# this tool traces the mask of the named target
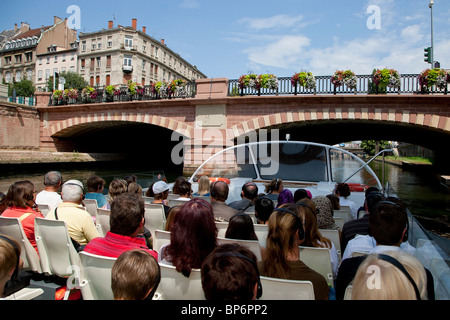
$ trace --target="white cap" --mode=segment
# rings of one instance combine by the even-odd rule
[[[65,182],[63,186],[68,185],[77,185],[82,189],[84,188],[82,182],[81,182],[78,180],[67,180],[69,181]]]
[[[168,190],[169,190],[169,188],[168,184],[163,181],[156,181],[158,182],[154,183],[152,189],[154,194],[159,194],[164,192]]]

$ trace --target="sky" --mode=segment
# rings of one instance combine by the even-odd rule
[[[163,39],[169,48],[194,65],[209,78],[221,78],[238,79],[242,74],[255,73],[271,73],[281,77],[287,77],[301,71],[310,71],[315,75],[331,75],[337,70],[351,69],[357,74],[370,74],[374,68],[393,68],[404,74],[418,73],[431,66],[424,61],[424,48],[431,46],[431,11],[428,5],[430,0],[258,0],[173,0],[169,1],[141,0],[126,1],[106,0],[2,0],[2,10],[0,14],[0,30],[13,29],[15,23],[27,22],[34,28],[53,24],[53,16],[68,18],[75,26],[79,21],[78,32],[92,32],[108,27],[108,21],[113,20],[115,25],[131,26],[132,18],[138,19],[138,30],[147,27],[147,33],[158,40]],[[450,68],[450,0],[434,0],[433,12],[435,60],[440,62],[442,68]],[[74,11],[72,6],[79,8],[79,15]]]

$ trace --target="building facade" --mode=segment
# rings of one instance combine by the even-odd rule
[[[42,54],[47,53],[50,46],[62,48],[70,48],[71,44],[77,41],[77,32],[68,28],[67,21],[58,17],[54,17],[54,24],[50,26],[42,26],[41,28],[31,29],[25,26],[25,29],[17,35],[5,41],[0,50],[0,76],[7,83],[18,82],[25,78],[34,82],[36,78],[36,57]]]
[[[137,29],[137,20],[133,18],[131,27],[114,26],[112,21],[108,21],[108,29],[90,33],[80,33],[79,38],[78,63],[78,73],[92,86],[103,86],[127,84],[129,80],[145,85],[160,81],[170,81],[176,79],[181,79],[188,81],[207,77],[179,55],[175,53],[165,45],[164,40],[159,41],[146,34],[146,28]]]

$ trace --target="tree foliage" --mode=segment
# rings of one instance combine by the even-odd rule
[[[63,77],[65,78],[65,82],[64,89],[69,89],[73,88],[74,89],[81,90],[89,84],[84,80],[82,76],[75,72],[62,72],[60,73],[59,74],[59,78]],[[53,76],[52,76],[48,79],[47,83],[47,87],[49,92],[53,92]],[[56,84],[56,90],[58,87],[58,83],[59,81],[57,77]]]
[[[376,143],[378,141],[372,140],[363,140],[361,143],[361,148],[368,154],[372,156],[375,155]],[[379,145],[379,149],[378,151],[389,148],[390,144],[389,145],[389,141],[384,140],[380,140],[379,142],[378,140]]]

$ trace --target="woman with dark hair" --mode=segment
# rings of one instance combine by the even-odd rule
[[[269,183],[265,185],[265,190],[266,196],[272,200],[278,200],[278,196],[284,188],[283,180],[281,179],[277,179],[275,178]]]
[[[253,221],[251,217],[247,214],[242,212],[237,214],[232,217],[229,221],[228,227],[224,238],[232,239],[249,240],[258,240],[258,239],[254,230]]]
[[[189,277],[192,269],[200,269],[203,261],[212,251],[217,245],[217,230],[212,209],[211,204],[204,200],[195,198],[185,203],[178,212],[171,228],[171,235],[170,244],[161,248],[160,252],[161,262],[167,264],[175,266],[177,271],[182,273],[185,277]]]
[[[13,183],[9,188],[5,200],[7,208],[2,215],[4,217],[10,217],[19,218],[25,233],[28,239],[37,252],[37,247],[35,239],[34,226],[34,222],[36,217],[44,218],[39,210],[35,202],[36,194],[34,184],[30,181],[26,180]]]

